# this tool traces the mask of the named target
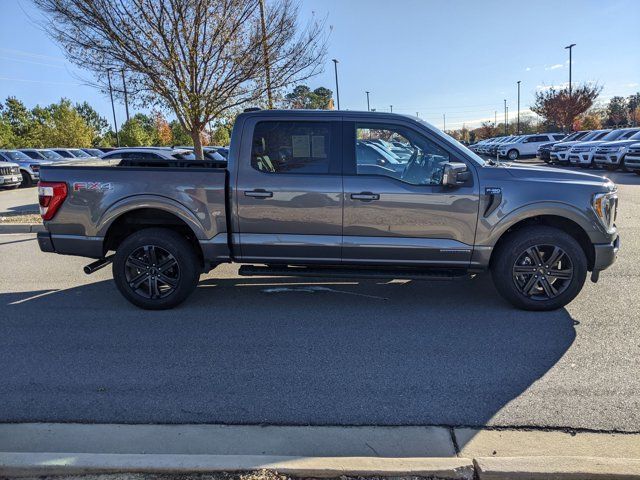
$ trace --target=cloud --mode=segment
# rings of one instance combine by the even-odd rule
[[[531,71],[532,68],[531,67],[527,67],[526,66],[525,71]]]
[[[634,88],[640,86],[640,83],[634,82],[630,83],[628,83],[624,86],[631,88]]]
[[[553,89],[559,90],[560,89],[567,88],[568,86],[568,82],[563,83],[554,85],[537,85],[536,87],[536,91],[545,91]]]
[[[545,67],[545,70],[553,70],[561,68],[565,67],[564,66],[563,64],[556,64],[549,66]]]

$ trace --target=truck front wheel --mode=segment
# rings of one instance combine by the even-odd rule
[[[113,263],[113,274],[116,285],[125,298],[135,305],[142,308],[156,310],[173,308],[186,299],[197,286],[200,272],[198,258],[193,247],[183,236],[172,230],[161,228],[147,228],[136,232],[127,237],[117,248]]]
[[[491,267],[494,284],[501,295],[516,307],[526,310],[542,311],[553,310],[563,307],[574,299],[583,287],[587,272],[587,258],[579,243],[570,235],[559,229],[542,225],[522,228],[509,235],[494,254]]]

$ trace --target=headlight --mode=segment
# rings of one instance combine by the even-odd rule
[[[612,191],[610,192],[594,194],[592,201],[592,207],[598,218],[605,229],[610,233],[613,231],[617,212],[618,197],[616,191]]]
[[[622,152],[626,151],[627,147],[623,146],[622,146],[618,148],[618,152]]]

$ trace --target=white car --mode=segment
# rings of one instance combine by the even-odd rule
[[[581,142],[576,143],[570,148],[568,156],[569,161],[572,165],[576,165],[582,168],[588,168],[595,165],[594,158],[595,153],[598,146],[604,143],[619,140],[625,140],[640,131],[640,128],[628,128],[624,129],[617,129],[611,131],[597,140]]]
[[[109,152],[100,157],[103,160],[187,160],[195,160],[195,156],[192,151],[184,148],[160,147],[123,147]]]
[[[594,163],[609,170],[614,170],[620,167],[627,170],[625,157],[630,146],[636,144],[640,139],[640,131],[625,140],[617,140],[600,144],[596,149],[593,159]]]
[[[628,151],[625,158],[625,164],[628,169],[631,170],[638,175],[640,175],[640,143],[636,143],[628,146]]]
[[[523,156],[535,156],[539,147],[543,144],[560,140],[565,136],[562,134],[548,134],[539,134],[523,135],[511,141],[500,145],[498,151],[498,155],[501,157],[506,157],[510,160],[515,160]]]
[[[22,181],[22,176],[20,170],[20,166],[15,163],[4,161],[0,161],[0,188],[18,188]]]
[[[569,162],[569,150],[577,143],[597,140],[611,131],[607,129],[605,130],[593,130],[588,133],[578,141],[566,141],[555,144],[552,148],[550,154],[550,162],[564,164]]]

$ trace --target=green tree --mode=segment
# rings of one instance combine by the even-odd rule
[[[150,131],[148,123],[147,124],[148,117],[143,114],[136,114],[123,124],[119,133],[120,141],[120,145],[128,147],[137,146],[150,146],[154,143],[153,130]]]
[[[619,126],[626,125],[629,120],[629,113],[627,101],[624,97],[619,96],[615,96],[610,99],[606,109],[607,116],[605,124],[608,126]]]
[[[31,111],[33,122],[30,134],[26,137],[21,138],[21,142],[26,146],[43,147],[90,147],[94,138],[94,130],[90,127],[68,99],[62,98],[58,104],[52,104],[45,108],[37,106]]]
[[[7,97],[2,113],[3,118],[10,126],[14,136],[17,137],[26,137],[33,126],[33,117],[30,111],[21,101],[14,97]]]
[[[319,87],[312,91],[307,85],[297,85],[289,94],[285,95],[285,106],[292,109],[329,109],[332,105],[332,91],[324,87]]]
[[[182,145],[189,146],[193,145],[193,140],[189,134],[182,126],[178,120],[172,120],[169,125],[171,130],[173,141],[173,145]]]
[[[109,129],[109,124],[105,117],[101,117],[98,113],[89,103],[85,101],[81,103],[76,103],[75,108],[76,110],[85,121],[94,131],[94,138],[92,142],[93,146],[99,145],[103,137]]]
[[[12,130],[11,126],[0,114],[0,148],[15,148],[15,137]]]

